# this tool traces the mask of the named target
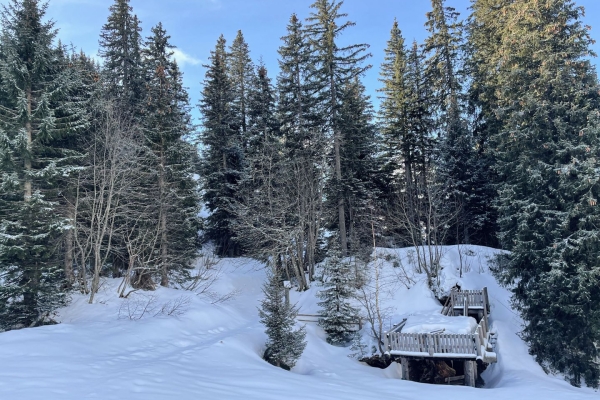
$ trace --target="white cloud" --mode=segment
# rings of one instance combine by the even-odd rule
[[[189,65],[198,65],[202,63],[202,61],[188,54],[187,54],[180,49],[179,48],[175,48],[174,50],[173,48],[173,57],[177,62],[180,66]]]

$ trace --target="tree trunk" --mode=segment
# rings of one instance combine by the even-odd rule
[[[342,257],[347,256],[347,243],[345,217],[345,208],[344,201],[341,191],[338,195],[338,212],[339,230],[341,250]],[[340,149],[341,145],[341,140],[339,130],[335,128],[334,133],[334,141],[335,161],[336,179],[340,188],[342,183],[341,164],[341,153]],[[332,94],[332,107],[335,107],[335,94]],[[333,77],[331,77],[331,90],[334,91]],[[335,112],[333,112],[333,118],[335,121]]]
[[[158,180],[160,197],[160,228],[161,236],[160,243],[161,265],[161,286],[168,287],[169,283],[168,272],[168,243],[166,207],[167,208],[165,195],[166,191],[165,177],[164,158],[162,154],[161,155],[160,168]]]
[[[32,91],[31,87],[27,87],[27,117],[28,119],[25,125],[27,138],[27,149],[28,153],[30,153],[32,149],[33,135],[33,131],[31,122],[32,112]],[[32,184],[30,173],[32,169],[32,162],[30,154],[28,154],[24,158],[24,164],[26,172],[25,180],[24,185],[24,199],[27,203],[30,201],[32,194]]]

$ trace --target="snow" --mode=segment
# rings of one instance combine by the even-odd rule
[[[483,373],[486,389],[455,386],[429,385],[399,380],[399,367],[395,364],[385,370],[371,368],[348,357],[350,349],[331,346],[325,342],[322,330],[314,323],[307,324],[308,347],[291,373],[272,366],[261,359],[266,337],[257,312],[265,271],[258,262],[246,259],[222,260],[223,273],[220,280],[210,289],[223,294],[236,291],[238,295],[227,303],[212,304],[209,298],[178,290],[161,288],[154,292],[134,292],[129,300],[117,299],[118,280],[106,280],[95,304],[89,305],[85,297],[74,294],[72,304],[60,312],[58,325],[0,333],[0,400],[62,399],[129,399],[133,400],[174,399],[234,399],[255,400],[335,399],[362,400],[376,398],[415,399],[426,398],[461,399],[478,395],[491,400],[512,398],[569,399],[597,399],[599,393],[587,388],[573,388],[560,376],[547,375],[528,353],[526,345],[518,336],[522,321],[511,308],[508,291],[498,285],[487,269],[487,257],[496,250],[473,246],[462,246],[470,251],[460,277],[459,250],[455,247],[447,247],[443,260],[442,287],[448,288],[458,283],[465,289],[488,287],[491,305],[491,325],[498,333],[498,362]],[[384,304],[390,311],[389,326],[407,317],[435,321],[434,315],[442,308],[427,288],[423,276],[412,271],[407,273],[414,282],[408,288],[398,281],[399,267],[393,267],[394,260],[400,260],[408,271],[409,249],[378,249],[379,262],[374,263],[382,273]],[[123,302],[145,302],[152,299],[156,307],[189,298],[188,309],[180,316],[148,313],[140,319],[130,319]],[[314,285],[304,293],[292,292],[292,299],[298,303],[302,313],[318,312],[315,296],[318,287]]]
[[[402,333],[427,333],[435,331],[443,331],[443,333],[462,334],[471,334],[477,329],[477,323],[474,318],[461,316],[451,317],[437,313],[435,314],[415,314],[408,317],[405,325],[402,329]]]

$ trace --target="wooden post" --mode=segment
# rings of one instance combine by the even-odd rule
[[[469,360],[465,360],[464,362],[465,380],[465,386],[468,386],[475,387],[476,377],[476,365],[475,361]]]
[[[488,330],[489,332],[488,317],[488,296],[487,287],[483,287],[483,317],[485,328],[485,332],[483,333],[487,336]]]
[[[410,380],[410,372],[409,359],[404,357],[402,357],[401,359],[400,357],[401,367],[401,379],[404,380]]]
[[[284,281],[283,284],[285,291],[285,298],[286,306],[289,306],[290,304],[290,292],[291,286],[292,286],[290,281]]]

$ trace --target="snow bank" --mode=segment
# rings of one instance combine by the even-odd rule
[[[229,302],[213,305],[210,299],[183,291],[161,288],[154,292],[132,294],[130,301],[118,299],[116,293],[117,281],[105,281],[94,305],[89,305],[83,296],[75,295],[72,304],[60,312],[60,325],[0,333],[0,399],[7,400],[155,399],[202,400],[306,400],[362,400],[374,398],[413,399],[427,398],[460,399],[480,395],[490,400],[530,398],[549,400],[598,399],[597,391],[573,388],[560,377],[546,375],[527,352],[527,347],[518,336],[522,321],[510,307],[509,293],[499,286],[487,270],[487,257],[496,250],[473,246],[445,248],[442,287],[448,288],[457,283],[467,290],[488,286],[492,311],[490,322],[499,333],[498,352],[499,361],[482,374],[488,389],[422,384],[400,380],[396,364],[385,370],[371,368],[348,357],[349,349],[330,346],[325,342],[322,330],[314,323],[307,324],[308,346],[292,373],[274,367],[260,359],[266,338],[257,313],[265,271],[259,263],[248,259],[222,260],[223,277],[212,289],[223,294],[234,291],[239,294]],[[428,289],[423,277],[410,269],[408,260],[411,249],[378,249],[380,257],[376,263],[382,272],[384,304],[390,311],[389,326],[412,314],[433,315],[442,308]],[[152,295],[158,307],[188,295],[189,302],[185,313],[179,316],[147,315],[134,321],[124,311],[124,302],[147,301]],[[305,292],[291,294],[303,313],[317,313],[316,286]],[[405,266],[411,282],[408,288],[399,279],[402,273],[398,260]],[[464,260],[460,276],[460,258]]]
[[[406,323],[402,330],[403,333],[429,333],[435,331],[446,333],[459,334],[469,334],[474,333],[477,327],[477,323],[475,319],[471,317],[460,316],[452,317],[437,313],[435,314],[420,314],[410,315],[407,319]]]

